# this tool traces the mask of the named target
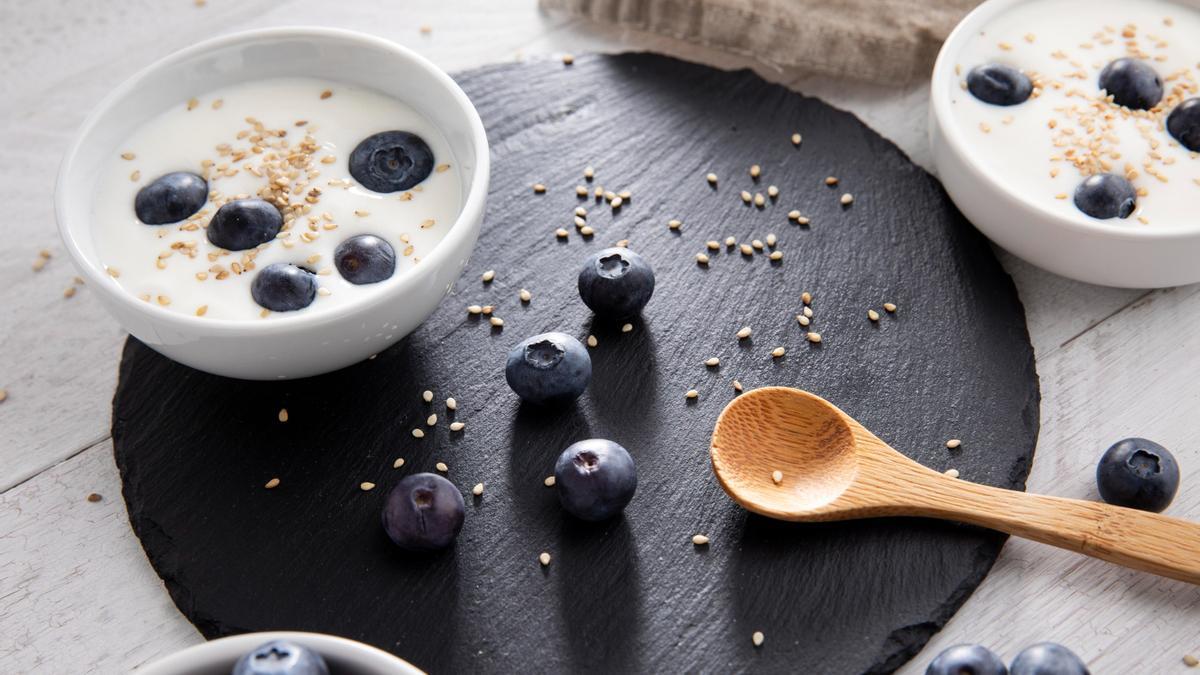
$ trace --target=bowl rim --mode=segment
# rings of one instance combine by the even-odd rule
[[[207,335],[274,335],[291,332],[304,327],[332,323],[381,305],[416,288],[444,264],[449,264],[458,245],[473,235],[471,223],[482,216],[490,174],[490,152],[485,129],[478,112],[463,90],[446,72],[413,50],[385,38],[353,30],[316,26],[294,25],[240,31],[202,41],[169,54],[144,67],[118,85],[98,102],[80,125],[63,157],[57,174],[54,201],[58,230],[69,254],[89,284],[126,309],[146,316],[157,324],[188,332],[202,327]],[[388,52],[427,72],[448,92],[467,116],[474,157],[475,171],[456,219],[442,239],[416,268],[407,272],[390,287],[373,296],[312,313],[285,314],[267,322],[239,319],[201,317],[169,310],[140,300],[123,288],[114,288],[99,261],[84,255],[66,215],[67,196],[65,186],[78,157],[94,129],[118,102],[135,93],[147,77],[215,50],[233,46],[297,38],[332,40],[358,44]],[[89,226],[80,232],[90,232]]]
[[[942,142],[961,159],[962,163],[973,175],[975,182],[983,184],[986,189],[1003,195],[1032,210],[1040,217],[1057,226],[1083,234],[1133,241],[1165,241],[1193,239],[1200,234],[1200,222],[1167,228],[1151,226],[1132,228],[1101,220],[1090,222],[1073,220],[1057,213],[1044,204],[1027,199],[983,169],[965,139],[965,133],[952,114],[949,90],[944,85],[947,78],[952,77],[955,61],[966,43],[985,23],[1018,5],[1031,3],[1036,0],[985,0],[962,19],[943,42],[933,68],[930,87],[930,106],[932,121],[940,128]],[[1165,0],[1187,11],[1197,11],[1196,5],[1181,0]]]
[[[165,675],[173,673],[185,673],[198,665],[218,666],[222,663],[196,663],[200,659],[236,659],[262,644],[275,640],[284,640],[299,643],[329,656],[327,652],[336,651],[339,657],[359,661],[369,659],[372,665],[400,668],[397,672],[423,675],[424,671],[397,656],[370,645],[347,638],[329,634],[298,631],[264,631],[227,636],[199,643],[164,656],[136,669],[135,673],[161,673]]]

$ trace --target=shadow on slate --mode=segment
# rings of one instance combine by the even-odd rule
[[[738,378],[745,386],[794,385],[824,395],[904,453],[935,469],[958,468],[965,479],[1022,490],[1037,436],[1039,390],[1021,304],[985,239],[965,222],[934,179],[851,115],[741,72],[723,72],[658,56],[635,54],[488,67],[458,75],[489,128],[495,167],[485,227],[473,261],[439,311],[415,333],[378,357],[330,375],[294,382],[242,382],[210,376],[173,363],[132,339],[126,345],[114,407],[113,437],[131,523],[177,606],[208,637],[250,630],[293,629],[335,633],[381,646],[428,670],[497,672],[758,670],[815,673],[890,672],[912,657],[969,596],[997,558],[1004,536],[955,524],[904,519],[812,525],[775,523],[745,513],[728,499],[712,477],[706,448],[713,424]],[[388,489],[407,473],[430,470],[441,460],[460,489],[485,482],[484,496],[468,499],[467,522],[454,549],[433,556],[407,556],[393,549],[380,530],[379,511]],[[589,436],[609,437],[628,447],[639,465],[639,490],[623,518],[589,526],[564,516],[543,480],[563,446]],[[550,328],[597,339],[593,385],[575,406],[551,413],[522,407],[503,382],[504,355],[515,341]],[[658,291],[631,333],[593,318],[577,298],[575,275],[583,256],[625,238],[657,269]],[[777,232],[782,264],[721,248],[706,269],[693,261],[708,239],[763,239]],[[596,167],[595,185],[634,195],[618,212],[574,194],[586,164]],[[810,290],[822,345],[809,345],[794,318],[802,291]],[[464,313],[471,303],[493,303],[506,322],[502,332]],[[778,184],[781,196],[760,209],[742,204],[740,190],[763,191]],[[584,240],[571,228],[572,210],[584,203],[597,235]],[[443,420],[421,441],[410,435],[432,411]],[[900,306],[874,325],[865,314],[887,300]],[[811,217],[808,228],[787,221],[791,208]],[[751,324],[754,338],[739,343],[733,333]],[[700,531],[713,541],[703,549],[689,542]],[[498,272],[492,285],[478,281],[485,268]],[[756,650],[749,637],[764,630],[767,642]],[[462,434],[446,430],[453,418],[467,423]],[[559,226],[573,230],[567,243],[552,235]],[[456,414],[440,403],[448,395],[460,401]],[[943,446],[951,436],[965,439],[957,452]],[[534,293],[528,306],[516,299],[520,287]],[[755,162],[764,168],[757,183],[746,172]],[[555,557],[547,569],[536,562],[542,550]],[[685,223],[679,234],[665,227],[671,217]],[[703,178],[710,170],[721,176],[715,190]],[[843,191],[856,195],[850,208],[838,204]],[[534,181],[550,186],[543,196],[530,192]],[[719,369],[701,365],[710,356],[721,357]]]

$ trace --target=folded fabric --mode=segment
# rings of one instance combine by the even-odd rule
[[[638,29],[746,56],[777,67],[896,85],[927,77],[941,43],[960,19],[981,0],[540,0],[543,9],[560,11],[602,22]]]

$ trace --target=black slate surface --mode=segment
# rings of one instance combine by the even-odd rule
[[[485,229],[468,270],[436,314],[408,339],[370,361],[326,376],[286,383],[239,383],[176,365],[132,339],[127,343],[114,405],[115,452],[132,524],[178,607],[209,637],[250,630],[297,629],[336,633],[384,647],[432,671],[784,671],[810,673],[888,672],[912,657],[982,581],[1005,539],[1000,535],[954,524],[905,519],[812,525],[778,523],[745,513],[726,497],[711,474],[706,447],[712,426],[738,378],[748,388],[773,384],[805,387],[835,402],[901,451],[936,469],[958,468],[965,479],[1022,489],[1038,429],[1038,384],[1021,304],[984,238],[962,219],[936,181],[853,116],[741,72],[728,72],[641,54],[496,66],[457,77],[482,112],[493,148],[494,172]],[[466,525],[454,549],[428,557],[405,555],[391,548],[378,522],[386,490],[409,472],[429,470],[440,460],[463,491],[484,481],[484,497],[469,500]],[[610,437],[628,447],[639,465],[639,491],[622,519],[593,527],[565,518],[544,479],[561,447],[591,436]],[[507,348],[530,334],[552,329],[598,337],[592,386],[575,407],[552,413],[521,407],[501,375]],[[625,238],[656,267],[659,288],[633,332],[592,319],[575,294],[576,268],[587,253]],[[706,270],[693,261],[708,239],[762,239],[777,232],[782,264],[721,249]],[[574,195],[585,165],[597,167],[595,184],[635,195],[619,212]],[[809,345],[794,318],[808,289],[824,344]],[[494,304],[507,324],[499,331],[463,311],[472,304]],[[741,203],[739,190],[765,191],[778,184],[782,196],[761,210]],[[572,210],[584,203],[598,235],[586,241],[573,230]],[[442,419],[423,441],[409,434],[433,411]],[[875,325],[865,315],[887,300],[901,308]],[[796,207],[812,219],[808,227],[791,224],[785,214]],[[713,539],[705,549],[689,543],[698,531]],[[733,333],[753,325],[754,338],[739,343]],[[573,231],[565,244],[552,235],[560,225]],[[440,404],[447,395],[459,400],[456,415]],[[535,294],[527,307],[516,299],[520,287]],[[450,418],[466,422],[464,433],[448,432]],[[755,162],[764,168],[757,184],[746,173]],[[755,629],[767,635],[761,649],[750,644]],[[716,190],[703,180],[709,170],[721,176]],[[686,223],[679,234],[666,229],[671,217]],[[943,446],[951,436],[965,441],[957,452]],[[843,191],[856,195],[850,208],[837,203]],[[494,284],[479,282],[485,269],[497,270]],[[554,556],[546,570],[536,560],[542,550]],[[535,181],[550,186],[545,196],[531,194]],[[722,366],[706,369],[701,361],[715,354]],[[420,392],[433,389],[436,404],[423,404]],[[768,356],[780,344],[789,350],[782,360]],[[797,129],[805,138],[797,149],[788,140]]]

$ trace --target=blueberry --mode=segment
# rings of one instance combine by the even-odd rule
[[[383,527],[389,538],[400,548],[411,551],[428,551],[446,548],[452,544],[463,526],[465,510],[464,501],[458,489],[448,480],[438,475],[429,473],[418,473],[404,478],[391,490],[386,499],[382,514]]]
[[[233,669],[231,675],[329,675],[328,665],[317,652],[301,645],[289,641],[275,640],[262,645],[239,659]]]
[[[545,405],[568,403],[578,398],[589,384],[592,370],[590,357],[583,345],[575,338],[560,332],[550,332],[530,337],[513,347],[508,354],[505,372],[506,379],[510,387],[523,400],[534,404]]]
[[[344,278],[351,283],[359,285],[375,283],[391,277],[395,268],[395,253],[393,247],[380,237],[368,234],[351,237],[338,245],[334,253],[335,266]]]
[[[366,188],[376,192],[387,193],[410,189],[427,178],[433,170],[434,164],[433,152],[422,138],[410,132],[393,130],[377,133],[361,141],[352,152],[349,159],[349,170],[353,178]]]
[[[967,76],[967,89],[974,97],[986,103],[1003,106],[1010,106],[1022,103],[1028,99],[1032,91],[1032,83],[1029,77],[1015,68],[1000,64],[984,64],[971,69]]]
[[[251,198],[231,201],[220,207],[210,221],[206,230],[208,240],[215,246],[230,251],[237,251],[255,248],[259,245],[273,240],[283,225],[282,215],[275,206],[261,199]]]
[[[1142,438],[1127,438],[1112,445],[1101,458],[1097,466],[1097,485],[1102,498],[1108,503],[1146,511],[1161,512],[1171,503],[1178,489],[1180,477],[1178,464],[1172,454],[1159,444]]]
[[[199,211],[208,199],[208,184],[201,176],[187,172],[173,172],[160,177],[139,190],[135,198],[135,212],[139,220],[146,224],[155,225],[179,222]]]
[[[1088,669],[1081,659],[1067,648],[1055,643],[1043,642],[1029,647],[1020,652],[1011,664],[1009,675],[1090,675]]]
[[[1098,83],[1100,88],[1113,97],[1114,103],[1132,109],[1149,110],[1159,103],[1163,95],[1163,83],[1161,78],[1147,62],[1136,59],[1125,57],[1111,62],[1101,71]]]
[[[255,302],[266,309],[278,312],[293,311],[305,308],[312,303],[316,296],[317,286],[315,275],[305,269],[286,263],[274,263],[260,270],[251,284],[251,293]]]
[[[1174,108],[1167,119],[1166,125],[1168,132],[1188,150],[1194,152],[1200,152],[1200,98],[1191,98],[1184,101]]]
[[[926,671],[926,675],[1006,675],[1008,671],[1005,665],[992,651],[981,645],[973,644],[960,644],[948,648],[940,653],[929,665]]]
[[[1074,193],[1074,202],[1077,208],[1085,214],[1098,219],[1126,218],[1136,209],[1136,192],[1131,183],[1123,177],[1114,174],[1102,173],[1093,175],[1078,185]]]
[[[564,450],[557,459],[555,467],[555,483],[562,506],[569,513],[578,518],[589,521],[598,521],[610,518],[620,513],[632,498],[637,486],[636,469],[633,460],[625,448],[618,444],[604,439],[588,439],[573,444]]]
[[[637,315],[652,297],[655,284],[654,273],[649,264],[639,255],[625,248],[614,247],[602,250],[588,257],[578,277],[578,289],[583,302],[598,315],[619,319]]]

